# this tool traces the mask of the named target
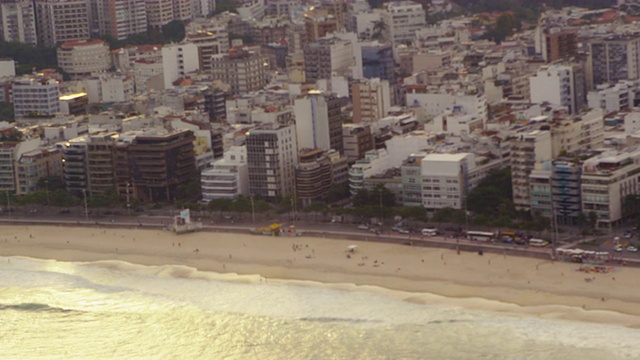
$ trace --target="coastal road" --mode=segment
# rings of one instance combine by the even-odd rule
[[[362,241],[380,242],[401,244],[418,247],[439,247],[453,250],[457,249],[467,252],[488,252],[551,259],[552,248],[540,248],[499,243],[491,243],[472,241],[462,238],[444,236],[426,237],[416,234],[402,234],[388,231],[378,235],[367,231],[358,230],[357,225],[351,224],[297,221],[294,226],[300,231],[309,235],[339,240],[343,239]],[[61,214],[56,211],[48,211],[24,212],[5,213],[0,216],[0,223],[15,224],[70,225],[81,226],[106,226],[152,228],[163,228],[172,223],[173,217],[168,215],[132,214],[128,216],[123,214],[116,215],[92,214],[87,217],[79,213]],[[202,219],[204,231],[249,232],[256,228],[250,221],[239,222],[223,218],[214,220],[210,219]],[[616,253],[615,259],[621,258],[640,265],[640,254],[626,253]],[[258,226],[265,226],[271,221],[261,221]],[[282,223],[282,227],[288,227],[294,223]],[[169,214],[178,212],[175,210],[164,212]]]

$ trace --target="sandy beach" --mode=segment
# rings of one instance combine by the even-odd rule
[[[0,256],[24,256],[36,258],[84,262],[104,260],[119,260],[148,266],[181,265],[218,273],[261,275],[261,281],[273,283],[294,281],[302,286],[315,282],[341,289],[382,293],[416,303],[464,307],[474,309],[534,315],[542,317],[607,323],[640,328],[640,269],[619,267],[608,273],[587,273],[578,271],[580,264],[574,264],[493,254],[479,255],[475,253],[386,244],[306,237],[292,238],[209,232],[202,232],[182,235],[156,230],[23,225],[19,226],[0,226]],[[354,253],[347,253],[347,245],[358,245]]]

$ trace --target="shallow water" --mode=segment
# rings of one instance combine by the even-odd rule
[[[608,325],[544,319],[522,315],[476,311],[453,307],[432,306],[399,300],[384,291],[371,292],[362,287],[337,286],[357,290],[342,290],[320,284],[278,281],[266,282],[258,276],[240,276],[202,272],[183,266],[148,267],[117,261],[73,263],[14,257],[0,259],[0,359],[111,359],[115,358],[158,359],[510,359],[640,359],[640,330]]]

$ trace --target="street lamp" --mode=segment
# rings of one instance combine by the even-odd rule
[[[126,184],[126,192],[127,210],[127,215],[130,216],[130,210],[131,206],[130,201],[130,194],[129,189],[131,185],[128,181]]]
[[[12,215],[12,210],[10,200],[9,192],[7,189],[6,193],[7,201],[7,205],[9,213],[10,218]]]
[[[88,222],[88,207],[87,198],[86,189],[82,189],[83,194],[84,198],[84,205],[85,221]]]
[[[253,195],[250,196],[252,211],[252,221],[255,228],[255,210],[254,199]]]
[[[51,205],[50,204],[49,197],[49,192],[48,188],[49,180],[47,180],[49,179],[45,180],[45,186],[46,194],[47,206]]]
[[[382,198],[382,191],[380,188],[379,195],[380,215],[380,227],[382,228],[384,220],[384,214]]]

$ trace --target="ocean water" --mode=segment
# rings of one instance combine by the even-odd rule
[[[589,360],[640,359],[640,330],[610,325],[544,319],[522,315],[476,311],[460,308],[418,304],[361,288],[328,286],[277,281],[263,281],[259,276],[239,276],[202,272],[183,266],[146,267],[117,261],[74,263],[16,257],[0,258],[0,359],[572,359]]]

